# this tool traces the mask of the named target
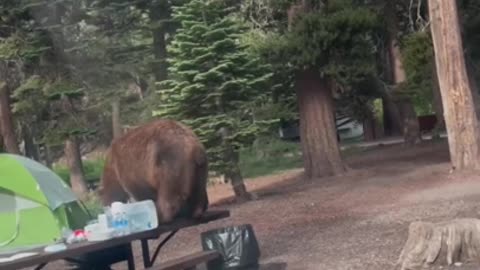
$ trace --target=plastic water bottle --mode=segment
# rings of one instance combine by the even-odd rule
[[[119,202],[115,202],[113,203],[112,204],[111,210],[112,218],[112,227],[114,228],[116,237],[117,236],[122,236],[127,234],[130,232],[129,227],[129,218],[127,214],[127,208],[124,203]]]

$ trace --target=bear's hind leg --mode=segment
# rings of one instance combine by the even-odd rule
[[[192,200],[189,202],[193,208],[192,217],[196,219],[200,218],[207,209],[209,203],[207,189],[206,187],[208,179],[208,164],[206,160],[204,162],[196,165],[195,169],[195,173],[191,176],[191,180],[195,182],[194,187],[191,192],[191,196]]]
[[[197,199],[195,203],[195,207],[193,210],[192,217],[195,219],[201,218],[205,211],[207,210],[208,206],[208,196],[206,191],[199,194],[199,191],[195,191],[199,196],[197,196]]]

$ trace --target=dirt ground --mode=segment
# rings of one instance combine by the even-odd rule
[[[400,145],[383,147],[346,158],[350,170],[343,176],[308,181],[303,180],[301,170],[290,171],[282,174],[248,181],[246,186],[258,195],[258,200],[240,204],[229,203],[230,187],[226,185],[210,187],[209,194],[214,208],[230,209],[231,218],[179,232],[161,253],[160,260],[171,259],[200,249],[200,232],[213,228],[247,223],[252,224],[261,247],[262,270],[330,270],[357,269],[380,270],[395,269],[394,265],[407,238],[408,226],[413,221],[439,221],[462,217],[478,217],[480,206],[480,178],[476,173],[450,174],[448,149],[445,142],[426,142],[413,149],[407,149]],[[136,260],[140,267],[141,261],[140,248],[135,246]],[[461,266],[454,269],[479,269],[473,266]],[[118,264],[114,269],[125,269],[124,264]]]

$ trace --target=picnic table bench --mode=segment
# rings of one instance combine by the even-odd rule
[[[171,260],[163,263],[159,265],[146,268],[146,270],[182,270],[186,269],[188,270],[193,269],[201,263],[212,262],[214,261],[221,264],[221,254],[217,251],[211,250],[209,251],[202,251]]]
[[[39,254],[9,262],[4,263],[0,263],[0,269],[5,270],[12,270],[33,267],[37,270],[41,269],[51,262],[58,260],[72,260],[72,258],[87,254],[103,251],[124,245],[128,245],[128,256],[127,261],[129,270],[134,270],[135,266],[131,243],[137,240],[141,241],[143,264],[146,269],[153,266],[156,259],[161,249],[179,230],[190,227],[196,226],[229,217],[230,215],[229,211],[223,210],[207,211],[200,219],[178,219],[171,223],[167,224],[160,224],[156,229],[134,233],[124,236],[117,237],[103,241],[75,243],[77,244],[67,245],[67,249],[58,252],[48,253],[44,252],[43,249],[31,250],[31,252],[38,252]],[[149,244],[148,240],[157,240],[161,235],[169,233],[158,245],[152,257],[150,255]],[[211,260],[215,257],[214,252],[208,252],[210,255],[201,259],[205,260]],[[167,269],[183,269],[181,268],[164,268]],[[190,264],[198,261],[198,257],[194,262],[190,262]],[[153,269],[165,269],[163,268],[150,268]],[[183,268],[188,270],[188,267]]]

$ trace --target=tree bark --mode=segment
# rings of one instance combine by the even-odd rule
[[[1,127],[0,128],[0,153],[4,152],[5,150],[4,144],[3,141],[4,141],[3,138]]]
[[[39,161],[39,155],[37,146],[35,144],[33,136],[31,131],[29,127],[23,126],[22,129],[22,135],[25,145],[25,156],[26,156],[36,161]]]
[[[228,171],[225,175],[226,178],[230,179],[233,190],[236,197],[241,199],[244,200],[250,200],[252,195],[248,192],[244,183],[244,180],[240,170],[238,166],[234,166],[233,168]]]
[[[397,104],[402,119],[401,123],[402,127],[402,132],[404,139],[406,145],[414,145],[421,139],[420,128],[414,106],[410,98],[401,96],[404,96],[399,91],[406,81],[406,73],[404,67],[399,43],[397,38],[398,28],[394,6],[390,4],[385,4],[385,12],[387,19],[389,34],[388,40],[389,52],[389,56],[391,63],[392,80],[395,87],[395,95],[400,98]]]
[[[44,147],[44,151],[45,151],[44,155],[45,161],[46,166],[51,169],[53,168],[53,164],[52,157],[51,149],[49,145],[45,144]]]
[[[70,182],[73,192],[82,199],[88,192],[88,189],[86,183],[84,171],[81,157],[80,148],[77,138],[72,136],[66,140],[65,145],[65,154],[70,172]]]
[[[155,63],[153,65],[153,72],[155,76],[155,79],[157,82],[166,80],[168,75],[168,68],[166,60],[167,57],[166,40],[167,27],[165,25],[162,21],[168,20],[170,17],[170,9],[168,1],[153,1],[157,3],[151,5],[149,12],[149,16],[153,24],[157,24],[161,23],[161,25],[153,28],[152,30],[153,44],[153,51],[155,59]]]
[[[449,1],[429,0],[429,12],[431,20],[431,30],[434,47],[437,71],[444,110],[446,129],[447,127],[450,155],[453,167],[457,169],[476,169],[480,167],[479,150],[479,137],[478,122],[466,67],[463,49],[463,45],[460,33],[458,14],[456,1]]]
[[[403,131],[404,143],[408,146],[412,146],[416,144],[421,141],[421,137],[420,128],[418,120],[413,103],[410,98],[404,98],[399,101],[397,105],[399,108],[403,121]]]
[[[376,121],[375,117],[372,112],[370,112],[367,118],[363,120],[363,125],[364,141],[372,141],[376,139],[377,137],[377,128]]]
[[[239,161],[239,154],[233,147],[229,142],[227,138],[229,137],[230,131],[226,128],[222,128],[219,132],[222,138],[222,142],[224,150],[223,157],[225,163],[229,165],[224,172],[225,177],[231,181],[231,184],[236,197],[241,200],[248,200],[252,199],[251,194],[247,191],[242,174],[238,165]]]
[[[7,152],[20,155],[20,150],[16,138],[12,116],[10,104],[9,90],[7,84],[0,81],[0,122],[3,138],[4,144]]]
[[[443,108],[442,100],[440,90],[438,78],[437,73],[435,66],[433,66],[432,73],[432,81],[433,103],[437,122],[434,130],[435,136],[439,136],[439,133],[445,129],[444,113]]]
[[[480,259],[480,252],[479,248],[480,242],[480,219],[455,219],[455,220],[436,223],[424,222],[414,222],[410,224],[409,229],[408,238],[402,250],[397,263],[398,268],[402,270],[419,269],[440,269],[432,266],[449,266],[457,262],[461,263],[478,262]]]
[[[306,177],[310,179],[341,174],[347,170],[342,161],[336,134],[336,126],[334,120],[334,106],[332,94],[327,81],[325,78],[321,78],[319,73],[314,70],[297,71],[295,81],[295,85],[299,107],[300,121],[300,136]]]
[[[396,104],[393,101],[393,99],[389,93],[384,92],[382,99],[383,111],[384,132],[386,136],[393,136],[402,135],[402,122],[400,114]]]
[[[480,96],[477,82],[475,78],[475,72],[473,64],[470,60],[466,59],[466,63],[467,75],[469,79],[469,85],[471,89],[474,106],[476,112],[477,118],[478,120],[480,117]],[[468,54],[465,55],[468,57]]]
[[[112,123],[113,139],[115,139],[121,136],[122,134],[122,129],[120,115],[120,102],[117,100],[116,100],[112,102]]]

